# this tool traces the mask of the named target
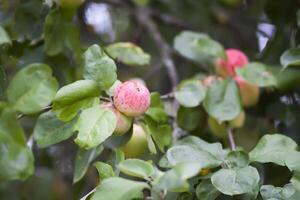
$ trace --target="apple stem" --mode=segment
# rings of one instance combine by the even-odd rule
[[[226,128],[227,134],[229,139],[230,145],[232,151],[236,150],[236,146],[233,135],[231,128],[227,127]]]

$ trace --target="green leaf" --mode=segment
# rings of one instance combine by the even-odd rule
[[[15,111],[9,108],[5,108],[1,113],[0,120],[0,153],[1,157],[0,162],[0,180],[3,181],[17,180],[18,179],[24,180],[33,174],[34,168],[34,159],[33,155],[31,151],[27,146],[25,136],[22,127],[18,123]]]
[[[146,125],[146,131],[151,135],[158,147],[161,152],[163,152],[165,151],[165,147],[168,147],[172,142],[172,129],[170,125],[169,124],[165,124],[159,125],[154,121],[153,120],[148,118],[149,117],[145,117]]]
[[[97,146],[103,142],[110,136],[112,135],[116,126],[116,118],[113,112],[109,110],[104,110],[99,107],[101,106],[96,106],[83,110],[79,117],[78,122],[78,130],[79,132],[77,137],[74,141],[81,147],[87,149],[89,149]]]
[[[103,162],[97,162],[92,165],[97,169],[97,170],[99,174],[100,179],[101,181],[105,179],[107,179],[111,177],[114,177],[115,175],[115,174],[112,167],[110,167],[112,166]]]
[[[83,75],[85,79],[93,80],[97,82],[101,89],[106,90],[110,88],[114,83],[117,79],[116,69],[117,69],[115,64],[113,60],[105,54],[105,53],[102,48],[101,48],[97,45],[93,45],[87,49],[83,56],[84,62],[84,73]]]
[[[221,194],[212,184],[210,179],[204,179],[198,186],[197,184],[196,191],[196,195],[199,200],[214,200]]]
[[[243,151],[232,151],[227,155],[226,159],[225,159],[227,164],[232,168],[241,168],[245,167],[249,165],[249,157],[247,153]]]
[[[292,152],[290,152],[290,153],[286,155],[285,161],[285,165],[292,171],[299,171],[300,173],[300,152],[296,151]]]
[[[35,141],[36,141],[39,148],[44,148],[58,143],[67,139],[71,137],[74,133],[75,132],[74,127],[78,119],[74,119],[73,121],[66,123],[60,121],[55,115],[52,111],[49,111],[40,115],[35,125],[33,133]]]
[[[213,61],[213,59],[221,57],[222,58],[226,58],[224,49],[221,44],[213,40],[207,35],[202,33],[198,33],[190,31],[184,31],[177,35],[174,41],[174,48],[183,56],[194,61],[204,63],[202,62]]]
[[[142,66],[149,65],[150,63],[150,55],[146,53],[139,47],[132,43],[128,42],[118,42],[120,43],[115,43],[110,45],[106,47],[106,50],[109,56],[118,61],[130,66]]]
[[[288,200],[286,199],[293,200],[291,199],[297,200],[294,198],[300,194],[292,184],[288,184],[283,187],[275,187],[271,185],[264,185],[260,188],[260,192],[263,199],[264,200],[269,200],[273,199],[280,200]]]
[[[167,123],[168,117],[165,111],[164,104],[160,97],[160,94],[156,92],[152,93],[151,94],[151,104],[149,108],[146,113],[147,117],[148,116],[156,122],[159,123]]]
[[[50,104],[50,103],[54,97],[56,92],[58,88],[58,83],[54,77],[52,77],[52,72],[51,68],[47,65],[43,64],[32,64],[27,66],[18,72],[12,80],[9,85],[7,91],[7,97],[9,102],[13,105],[15,109],[25,114],[32,114],[41,111],[45,107]]]
[[[192,131],[196,129],[198,126],[203,124],[206,123],[206,114],[203,109],[196,107],[198,108],[187,108],[182,106],[180,107],[179,108],[177,114],[177,122],[179,127],[183,129],[188,131]]]
[[[128,180],[121,178],[117,177],[114,177],[106,179],[96,188],[96,190],[91,199],[92,200],[110,200],[108,199],[115,200],[129,200],[142,198],[143,196],[142,190],[150,187],[146,184],[147,183]]]
[[[200,164],[202,168],[211,168],[218,167],[221,163],[222,162],[209,153],[205,151],[202,151],[198,149],[188,146],[183,145],[179,145],[173,147],[169,149],[168,150],[166,154],[167,158],[170,163],[170,164],[174,166],[180,163],[191,162],[196,162]]]
[[[199,80],[188,80],[181,83],[175,92],[175,97],[176,99],[182,106],[187,107],[195,107],[199,105],[203,100],[204,99],[206,90]]]
[[[95,105],[99,105],[100,102],[98,96],[100,95],[100,91],[97,83],[91,80],[80,80],[63,87],[58,91],[53,101],[53,110],[56,114],[59,119],[63,121],[70,121],[78,114],[79,110],[90,107]]]
[[[112,86],[107,90],[106,89],[106,94],[110,96],[111,97],[113,97],[115,92],[115,88],[120,84],[123,83],[119,80],[116,80]]]
[[[73,14],[69,12],[68,14],[69,10],[57,9],[52,9],[48,14],[45,21],[44,27],[45,49],[48,55],[53,56],[58,54],[62,52],[66,46],[72,49],[77,53],[80,49],[80,36],[78,28],[73,24],[71,15]],[[68,13],[63,13],[66,12]]]
[[[211,179],[212,183],[218,190],[224,194],[232,196],[233,195],[243,194],[252,192],[252,190],[256,187],[259,182],[260,177],[255,167],[248,166],[247,167],[235,169],[221,169],[212,175]]]
[[[229,121],[235,118],[240,114],[241,110],[241,105],[239,91],[237,86],[233,80],[229,79],[230,80],[219,81],[215,81],[212,85],[208,87],[207,94],[204,101],[204,107],[208,114],[219,121],[219,122],[228,121]]]
[[[136,159],[128,159],[126,160],[125,160],[120,163],[119,163],[118,167],[120,170],[122,172],[127,175],[142,178],[148,180],[148,179],[155,171],[154,172],[154,167],[148,162],[142,160]]]
[[[156,181],[153,184],[154,189],[157,190],[166,190],[174,192],[183,192],[188,191],[189,187],[189,185],[187,181],[187,179],[191,178],[197,175],[201,169],[201,165],[195,161],[196,162],[193,162],[181,163],[177,165],[172,169],[168,171],[163,175]]]
[[[9,36],[5,30],[1,25],[0,28],[0,46],[8,44],[11,45],[12,43],[12,42]]]
[[[266,135],[262,137],[254,149],[249,153],[250,159],[250,161],[254,162],[255,161],[259,162],[264,163],[272,162],[277,164],[283,166],[285,165],[285,161],[289,153],[296,151],[297,145],[291,138],[280,134],[274,134],[272,135]]]
[[[236,69],[237,75],[241,77],[248,82],[261,87],[275,86],[277,85],[277,81],[274,75],[269,71],[267,69],[265,65],[261,63],[255,62],[253,62],[248,64],[242,68],[238,68]]]
[[[86,173],[90,164],[97,156],[101,154],[104,149],[101,145],[97,147],[89,150],[79,149],[81,148],[79,148],[76,155],[74,172],[73,183],[75,183],[81,180]]]
[[[281,65],[284,67],[282,68],[286,68],[290,66],[299,66],[300,64],[300,48],[295,48],[287,50],[281,55],[280,59]]]
[[[300,191],[300,172],[299,171],[295,171],[293,174],[293,175],[290,181],[297,190]]]

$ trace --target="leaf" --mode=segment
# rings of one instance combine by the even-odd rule
[[[241,168],[245,167],[249,165],[249,157],[247,153],[243,151],[232,151],[227,155],[226,159],[225,159],[227,164],[232,168]]]
[[[197,184],[196,191],[196,195],[199,200],[214,200],[221,194],[212,184],[210,179],[204,179],[198,186]]]
[[[48,14],[45,21],[44,27],[45,49],[46,53],[51,56],[52,56],[56,55],[64,51],[65,46],[66,46],[73,50],[77,53],[80,49],[80,37],[78,28],[72,23],[72,17],[69,16],[73,14],[67,13],[63,13],[65,12],[69,12],[69,10],[59,9],[52,9]]]
[[[242,68],[238,68],[236,69],[237,75],[241,77],[248,82],[261,87],[275,86],[277,85],[277,81],[274,75],[269,71],[267,69],[265,65],[261,63],[255,62],[253,62],[248,64]]]
[[[0,118],[0,153],[1,157],[0,162],[0,180],[3,181],[17,180],[18,179],[24,180],[34,173],[34,159],[33,155],[31,151],[27,146],[25,136],[22,128],[18,123],[15,111],[9,108],[5,108],[1,113]]]
[[[116,80],[112,86],[107,90],[106,89],[106,94],[110,96],[111,97],[113,97],[115,92],[116,87],[123,82],[119,81],[121,80]]]
[[[198,108],[188,108],[181,106],[180,106],[177,113],[177,122],[179,127],[183,129],[188,131],[192,131],[203,124],[206,123],[206,114],[203,109],[196,107]]]
[[[176,99],[182,106],[187,107],[195,107],[199,105],[203,100],[205,96],[205,88],[204,88],[199,80],[188,80],[181,83],[175,92],[175,97]]]
[[[168,171],[163,175],[156,181],[153,184],[153,188],[156,190],[167,190],[173,192],[183,192],[188,191],[189,187],[189,185],[187,181],[187,179],[191,178],[197,175],[201,169],[201,165],[199,163],[195,162],[190,162],[186,163],[181,163],[177,165],[172,169]]]
[[[74,141],[82,148],[89,149],[97,146],[103,142],[110,136],[112,135],[116,126],[116,118],[113,112],[109,110],[104,110],[99,107],[101,106],[96,106],[83,110],[79,117],[78,122],[78,130],[79,132],[77,137]]]
[[[146,181],[154,172],[154,167],[148,162],[142,160],[136,159],[128,159],[126,160],[125,160],[120,163],[119,163],[118,167],[120,170],[122,172],[127,175],[145,179]]]
[[[147,111],[146,110],[146,115],[148,116],[156,122],[159,123],[167,123],[168,117],[165,111],[164,104],[162,100],[160,98],[160,94],[156,92],[152,93],[151,94],[151,104]]]
[[[86,173],[90,164],[97,156],[101,154],[104,149],[103,146],[98,146],[98,147],[88,150],[81,149],[79,148],[76,155],[74,172],[73,183],[75,183],[81,180]]]
[[[241,110],[241,105],[239,91],[237,86],[233,80],[229,79],[230,80],[219,81],[215,81],[212,85],[208,87],[207,94],[204,101],[204,107],[208,114],[219,121],[219,122],[228,121],[229,121],[235,118],[240,114]]]
[[[104,90],[106,90],[110,88],[114,83],[117,79],[116,69],[117,69],[115,64],[113,60],[106,55],[102,48],[101,48],[97,45],[93,45],[87,49],[83,56],[84,62],[84,73],[83,75],[85,79],[92,80],[96,81],[100,88]]]
[[[63,87],[57,92],[53,101],[53,110],[56,114],[59,119],[66,122],[71,120],[78,114],[79,110],[81,110],[95,105],[99,105],[100,101],[99,102],[98,96],[100,95],[100,91],[97,83],[91,80],[80,80]]]
[[[43,64],[32,64],[27,66],[18,72],[12,80],[9,85],[7,91],[7,97],[9,102],[19,111],[24,114],[32,114],[41,111],[45,107],[50,104],[50,103],[54,97],[56,92],[58,88],[58,83],[54,77],[51,76],[52,72],[51,68],[47,65]]]
[[[300,173],[300,152],[296,151],[292,152],[289,152],[286,156],[285,161],[285,165],[292,171],[299,171]]]
[[[300,64],[300,48],[295,48],[287,50],[281,55],[280,59],[281,65],[284,67],[282,68],[286,68],[290,66],[299,66]]]
[[[99,174],[99,176],[101,181],[105,179],[107,179],[111,177],[114,177],[115,175],[115,174],[112,167],[110,167],[112,166],[103,162],[97,162],[93,164],[94,168],[95,166]]]
[[[262,137],[254,149],[249,153],[250,159],[250,161],[254,162],[255,161],[259,162],[264,163],[272,162],[277,164],[283,166],[285,165],[285,161],[289,153],[290,153],[296,150],[297,146],[297,144],[290,138],[286,136],[279,134],[275,134],[271,135],[266,135]]]
[[[12,42],[9,36],[5,30],[1,25],[0,28],[0,46],[8,44],[11,45],[12,43]]]
[[[44,148],[58,143],[67,139],[71,137],[74,133],[75,132],[74,127],[77,121],[75,118],[72,122],[65,123],[60,121],[55,115],[52,111],[50,111],[40,115],[35,125],[33,133],[35,141],[36,141],[39,148]]]
[[[280,200],[284,200],[288,199],[290,200],[295,198],[299,193],[294,187],[292,184],[288,184],[283,187],[275,187],[271,185],[264,185],[260,188],[260,192],[263,199],[264,200],[269,200],[273,199]]]
[[[300,172],[299,171],[295,171],[293,174],[293,175],[290,181],[297,190],[300,191]]]
[[[129,200],[136,199],[144,197],[143,196],[142,190],[150,187],[146,184],[147,183],[128,180],[121,178],[117,177],[114,177],[106,179],[96,188],[96,190],[91,199],[92,200],[110,200],[108,199],[117,200]],[[115,191],[117,192],[112,192]]]
[[[208,152],[199,150],[189,146],[179,145],[180,146],[175,146],[169,149],[168,150],[166,154],[167,158],[171,165],[175,166],[176,165],[180,163],[192,162],[196,162],[200,164],[202,168],[211,168],[218,167],[221,163],[221,161],[216,158]]]
[[[174,48],[183,56],[191,60],[202,63],[205,62],[209,61],[213,61],[213,59],[221,57],[221,58],[225,58],[225,51],[221,44],[213,40],[207,35],[202,33],[198,33],[190,31],[184,31],[175,37],[174,44]]]
[[[252,192],[252,191],[256,186],[259,182],[260,177],[255,167],[248,166],[247,167],[235,169],[221,169],[212,175],[211,179],[212,183],[218,190],[224,194],[232,196],[233,195],[243,194]]]
[[[120,43],[115,43],[110,45],[106,47],[106,50],[109,56],[118,61],[130,66],[142,66],[149,65],[150,63],[150,55],[146,53],[139,47],[132,43],[128,42],[118,42]]]

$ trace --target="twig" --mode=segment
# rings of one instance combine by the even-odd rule
[[[173,88],[177,85],[178,81],[178,77],[175,65],[172,59],[172,50],[169,46],[165,41],[162,36],[156,25],[153,21],[150,16],[149,10],[147,8],[141,7],[136,9],[136,16],[141,26],[142,26],[147,30],[149,34],[153,39],[158,48],[159,48],[162,60],[166,68]]]
[[[52,106],[50,105],[42,109],[39,113],[47,112],[48,111],[52,109]],[[25,114],[19,114],[17,117],[17,119],[20,119],[26,116]]]
[[[111,98],[107,97],[105,97],[101,96],[100,99],[100,100],[108,102],[111,102]]]
[[[94,189],[90,191],[90,192],[80,199],[81,200],[86,200],[87,197],[91,195],[91,194],[95,192],[96,188],[94,188]]]
[[[234,150],[232,151],[236,150],[236,146],[233,135],[231,128],[227,126],[226,129],[230,144],[231,150]]]
[[[161,96],[160,98],[163,100],[166,99],[170,99],[174,98],[174,93],[172,92]]]

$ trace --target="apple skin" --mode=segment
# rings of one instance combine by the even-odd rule
[[[74,8],[79,6],[86,0],[54,0],[60,7],[69,8]]]
[[[208,124],[210,129],[212,133],[218,137],[222,138],[226,138],[227,136],[226,128],[224,123],[222,123],[220,124],[217,120],[210,116],[209,116],[208,120]],[[233,129],[237,128],[241,128],[244,124],[245,123],[246,115],[244,111],[242,111],[236,118],[230,121],[229,122],[229,127]]]
[[[114,107],[112,103],[103,103],[102,105],[101,103],[101,108],[106,109],[112,110],[115,115],[117,120],[116,127],[116,129],[115,129],[113,134],[117,136],[121,136],[128,132],[132,125],[133,121],[133,119],[127,116],[126,116],[120,112],[116,109]]]
[[[247,57],[242,51],[235,49],[227,49],[225,53],[226,53],[227,60],[223,59],[217,59],[215,66],[215,70],[217,74],[223,77],[231,77],[236,75],[235,69],[238,68],[243,68],[245,65],[249,63],[249,61]]]
[[[129,140],[122,149],[126,158],[138,158],[142,157],[145,153],[147,148],[147,138],[146,134],[144,130],[140,125],[134,124],[133,127],[133,133],[130,139]]]
[[[115,90],[114,99],[114,104],[117,109],[121,112],[127,116],[132,117],[136,117],[141,115],[145,113],[148,108],[149,108],[151,100],[150,97],[150,93],[146,86],[144,85],[139,81],[133,81],[135,80],[131,81],[127,81],[123,83],[118,85]]]
[[[259,99],[259,95],[260,91],[259,92],[259,87],[250,83],[246,81],[240,77],[239,76],[235,76],[234,78],[239,88],[241,99],[243,107],[250,107],[256,105]]]

